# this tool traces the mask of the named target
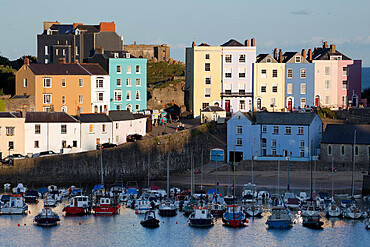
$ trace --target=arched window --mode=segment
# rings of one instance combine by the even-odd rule
[[[330,157],[332,154],[332,146],[329,144],[327,148],[327,153]]]
[[[344,156],[345,154],[345,146],[343,145],[341,145],[341,155]]]

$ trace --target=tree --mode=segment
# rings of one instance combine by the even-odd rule
[[[8,58],[1,56],[0,57],[0,65],[5,65],[3,66],[9,65],[10,61]]]
[[[37,63],[37,57],[30,55],[25,55],[27,56],[23,56],[14,61],[11,62],[12,67],[17,70],[18,70],[22,67],[24,63],[24,59],[27,57],[30,61],[30,63]]]

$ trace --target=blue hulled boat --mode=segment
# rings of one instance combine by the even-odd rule
[[[237,227],[245,226],[245,223],[248,223],[248,220],[246,220],[246,217],[241,208],[239,205],[233,204],[235,205],[229,205],[227,206],[227,210],[223,215],[222,221],[226,226]]]

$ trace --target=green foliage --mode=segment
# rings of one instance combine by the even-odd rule
[[[18,70],[22,67],[24,63],[24,59],[27,57],[30,61],[28,62],[33,63],[37,63],[37,57],[30,55],[25,55],[27,56],[23,56],[14,61],[15,62],[14,69]]]
[[[6,66],[4,67],[0,67],[0,74],[13,74],[18,70],[13,69],[12,67]]]
[[[8,58],[1,56],[0,57],[0,65],[9,65],[10,61]]]
[[[1,112],[5,111],[6,107],[6,102],[4,100],[0,99],[0,112]]]
[[[185,65],[181,64],[174,64],[162,61],[163,62],[158,62],[148,63],[147,74],[147,83],[150,84],[154,84],[161,81],[170,80],[172,77],[177,76],[184,76],[185,74]]]
[[[326,118],[337,119],[337,115],[335,111],[333,111],[329,108],[320,108],[322,109],[318,110],[318,114],[320,118]]]

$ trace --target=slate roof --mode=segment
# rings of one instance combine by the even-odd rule
[[[47,122],[62,123],[73,122],[77,122],[79,121],[70,115],[64,112],[27,112],[25,122],[28,123],[43,123]]]
[[[314,51],[313,56],[313,60],[330,60],[330,56],[342,56],[342,60],[350,60],[352,59],[348,57],[340,52],[336,50],[334,51],[336,52],[332,52],[330,48],[326,48],[318,47],[320,48],[315,48]]]
[[[315,113],[300,113],[292,112],[294,113],[284,112],[258,112],[253,116],[249,113],[244,114],[256,124],[277,125],[297,125],[306,126],[310,125],[315,117]]]
[[[86,33],[95,33],[100,32],[100,26],[98,25],[79,25],[75,27],[75,29],[84,30],[88,32]]]
[[[62,24],[56,25],[58,24],[54,24],[49,28],[52,30],[58,30],[58,34],[66,34],[70,33],[73,28],[73,25],[69,24]]]
[[[244,46],[243,44],[233,39],[230,39],[230,40],[220,46]]]
[[[16,112],[0,112],[0,118],[21,118],[22,116],[22,112],[18,112],[20,111]]]
[[[81,63],[83,64],[79,64],[90,73],[93,75],[110,75],[97,63]]]
[[[221,111],[225,111],[225,110],[218,106],[209,106],[207,107],[203,110],[200,111],[204,112],[208,112]]]
[[[355,129],[357,129],[356,138],[356,144],[365,144],[369,145],[370,143],[370,125],[342,125],[330,124],[326,126],[321,143],[336,144],[353,144],[354,142],[354,137]]]
[[[111,119],[111,120],[115,121],[130,120],[134,120],[134,116],[133,115],[130,111],[126,110],[123,110],[119,111],[109,111],[109,116]]]
[[[258,63],[262,62],[265,58],[269,56],[270,57],[273,59],[271,60],[277,62],[274,58],[274,57],[269,54],[259,54],[256,58],[256,63]]]
[[[29,67],[35,75],[90,75],[90,73],[84,69],[78,64],[41,64],[31,63],[33,64],[29,64]]]
[[[100,122],[112,122],[112,121],[110,117],[104,113],[87,113],[85,114],[80,114],[80,116],[76,116],[77,119],[82,123]]]
[[[299,52],[285,52],[283,55],[283,63],[285,63],[290,60],[293,56],[294,56]]]
[[[133,114],[135,120],[136,119],[146,118],[146,116],[142,114]]]

